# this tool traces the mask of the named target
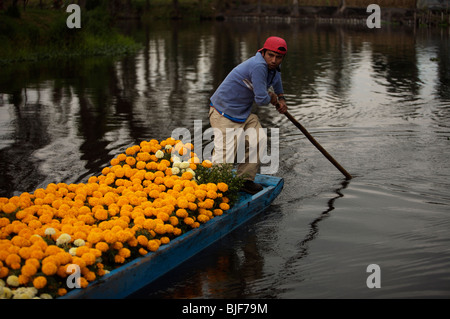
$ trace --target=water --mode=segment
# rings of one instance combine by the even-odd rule
[[[147,26],[122,28],[144,44],[144,49],[133,56],[122,58],[98,58],[11,65],[0,69],[0,196],[11,196],[56,182],[82,182],[108,164],[109,160],[127,147],[143,140],[168,138],[175,127],[193,128],[195,120],[201,120],[204,130],[208,127],[208,98],[226,75],[236,64],[253,55],[269,35],[278,34],[287,40],[289,53],[283,64],[283,79],[290,112],[354,178],[347,182],[342,175],[303,135],[288,119],[268,107],[256,110],[265,128],[280,128],[280,167],[277,175],[285,179],[284,190],[268,210],[241,228],[134,296],[142,298],[450,298],[450,193],[450,71],[449,34],[447,30],[406,29],[385,26],[380,30],[369,30],[365,27],[243,22],[223,23],[205,22],[201,23],[157,23]],[[369,289],[366,284],[369,264],[378,264],[381,270],[381,288]]]

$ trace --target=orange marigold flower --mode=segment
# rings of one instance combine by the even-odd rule
[[[165,236],[161,238],[161,244],[168,244],[170,241],[169,237]]]
[[[59,288],[57,294],[60,296],[65,296],[63,295],[67,294],[67,290],[64,288]]]
[[[23,266],[22,266],[21,270],[21,274],[22,274],[26,276],[30,277],[34,276],[37,272],[37,268],[33,265],[31,264],[27,264]]]
[[[26,276],[22,274],[21,273],[18,277],[19,283],[19,285],[27,285],[30,280],[30,277],[28,276]]]
[[[215,191],[211,190],[210,189],[207,193],[207,197],[212,199],[216,199],[218,196],[218,195]]]
[[[43,276],[38,276],[40,277],[36,277],[33,281],[33,286],[37,289],[41,289],[45,287],[47,283],[47,279]]]
[[[210,220],[210,216],[207,214],[200,214],[198,217],[198,221],[202,223],[205,223]]]
[[[154,252],[158,249],[160,245],[158,241],[156,240],[150,240],[148,243],[147,247],[150,251]]]
[[[126,163],[130,166],[134,166],[136,162],[136,159],[133,157],[127,157],[126,159]]]
[[[182,231],[180,228],[174,227],[173,235],[176,236],[177,236],[181,235]]]
[[[94,217],[98,220],[106,220],[108,217],[108,211],[103,208],[96,210],[95,215],[94,213]]]
[[[3,212],[7,214],[13,213],[17,208],[17,206],[12,203],[9,203],[5,204],[2,208]]]
[[[131,256],[131,251],[127,248],[121,248],[118,253],[118,254],[124,258],[127,258]]]
[[[21,260],[20,256],[16,254],[9,254],[5,261],[7,265],[11,266],[12,265],[18,263],[20,264]]]
[[[180,218],[186,218],[188,215],[187,211],[185,210],[187,209],[179,209],[176,211],[176,215]]]
[[[4,277],[8,276],[9,272],[9,269],[6,267],[0,267],[0,278],[6,278]]]
[[[208,160],[204,160],[202,163],[202,166],[206,168],[211,168],[212,166],[212,162]]]
[[[187,218],[184,218],[184,223],[187,225],[192,225],[194,222],[193,218],[189,217],[185,217]]]
[[[96,276],[94,272],[91,271],[87,272],[85,275],[84,273],[84,278],[88,281],[90,282],[95,280],[96,278]]]
[[[84,253],[81,257],[85,262],[87,266],[93,265],[95,262],[96,258],[94,254],[90,252],[86,252],[88,253]]]
[[[184,209],[188,207],[188,200],[184,197],[179,197],[177,201],[177,206],[180,208],[184,208]]]
[[[49,276],[53,275],[57,272],[58,268],[57,265],[51,262],[46,262],[48,263],[43,264],[41,268],[42,272],[46,275]]]
[[[105,252],[109,249],[109,245],[105,242],[98,242],[95,246],[95,248],[101,251],[101,252]]]
[[[125,258],[119,255],[115,255],[114,259],[116,263],[123,263],[125,262]]]
[[[148,238],[147,237],[143,235],[139,235],[137,238],[138,242],[141,246],[147,246],[148,242]]]
[[[178,225],[179,222],[177,217],[175,216],[170,216],[169,218],[170,224],[174,226]]]
[[[224,192],[228,191],[228,185],[225,183],[221,182],[217,184],[218,189],[222,192]]]

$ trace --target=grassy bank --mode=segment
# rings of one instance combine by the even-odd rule
[[[70,14],[63,9],[48,9],[30,8],[20,12],[18,16],[11,15],[8,11],[0,12],[0,63],[5,63],[53,58],[81,56],[124,54],[136,50],[139,46],[131,39],[122,35],[113,28],[112,20],[102,8],[81,12],[81,29],[68,29],[66,21]]]

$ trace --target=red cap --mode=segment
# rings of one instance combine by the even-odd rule
[[[287,45],[285,40],[279,37],[274,36],[270,36],[265,42],[263,48],[257,51],[260,52],[265,49],[278,53],[283,55],[287,53]]]

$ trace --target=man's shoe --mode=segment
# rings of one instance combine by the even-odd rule
[[[262,185],[255,183],[254,182],[250,180],[246,180],[241,190],[245,192],[253,195],[259,192],[264,189],[263,188]]]

